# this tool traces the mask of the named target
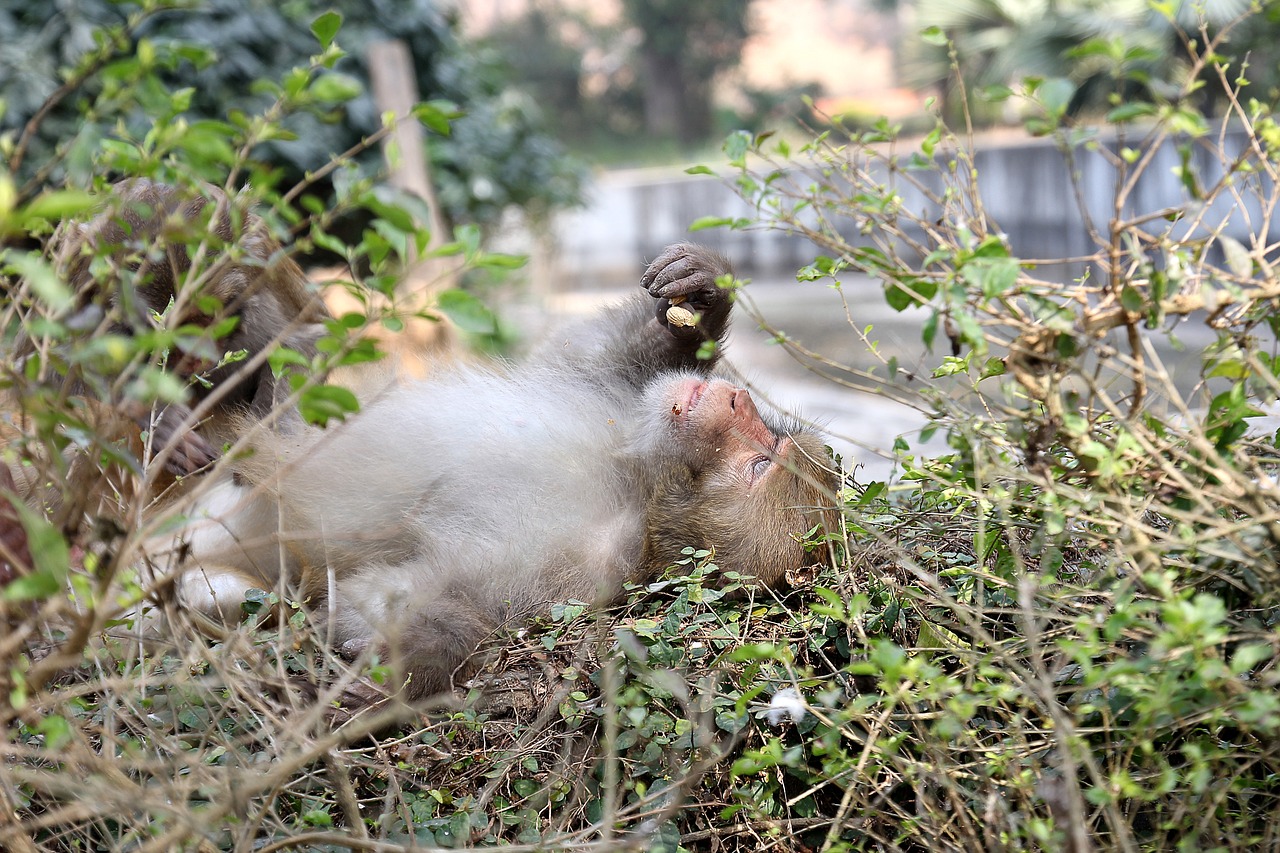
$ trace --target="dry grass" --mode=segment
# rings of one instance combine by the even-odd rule
[[[739,190],[762,212],[761,224],[806,234],[825,255],[801,276],[838,283],[844,269],[878,278],[893,304],[916,305],[937,354],[935,376],[901,384],[891,363],[861,374],[798,351],[834,381],[904,397],[933,412],[953,451],[935,460],[902,455],[902,481],[846,485],[842,558],[782,597],[727,598],[703,577],[715,555],[700,555],[606,614],[568,603],[543,624],[498,641],[472,695],[424,715],[404,709],[334,725],[331,705],[349,679],[378,672],[370,660],[349,665],[323,646],[302,611],[256,625],[275,600],[249,602],[245,626],[210,640],[169,602],[168,579],[139,576],[148,542],[138,522],[168,513],[118,445],[86,428],[80,406],[24,373],[5,376],[19,408],[32,417],[6,448],[6,462],[38,461],[53,515],[23,517],[27,543],[5,533],[11,563],[31,554],[35,569],[9,586],[2,604],[0,739],[0,847],[11,850],[388,850],[499,846],[517,850],[601,851],[1271,849],[1280,844],[1280,640],[1277,605],[1280,503],[1275,442],[1246,434],[1249,418],[1280,395],[1274,216],[1276,127],[1267,110],[1236,102],[1232,118],[1246,144],[1227,145],[1228,131],[1170,114],[1126,138],[1136,157],[1060,135],[1066,157],[1106,157],[1117,175],[1112,217],[1093,226],[1088,278],[1054,281],[1014,256],[985,212],[965,146],[941,130],[920,149],[897,151],[886,133],[824,138],[789,157],[737,137],[730,149]],[[1196,148],[1211,164],[1178,210],[1134,213],[1126,200],[1164,146]],[[1176,317],[1204,326],[1213,341],[1192,391],[1174,382],[1145,341]],[[15,276],[0,327],[12,331],[39,297]],[[59,465],[70,443],[116,451],[117,467]],[[162,612],[165,630],[143,644],[129,616],[143,601]],[[1198,70],[1214,68],[1207,50],[1191,57]]]

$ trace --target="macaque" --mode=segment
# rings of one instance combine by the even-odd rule
[[[9,469],[0,463],[0,590],[31,569],[32,562],[27,535],[16,507],[15,500],[18,494],[16,483]],[[4,606],[0,603],[0,613]]]
[[[136,335],[156,326],[158,316],[167,312],[170,328],[191,324],[206,331],[170,353],[164,369],[190,384],[193,407],[208,399],[208,420],[197,430],[191,406],[174,402],[154,412],[150,406],[125,399],[103,400],[150,435],[152,449],[172,475],[189,475],[209,466],[219,457],[215,443],[233,438],[227,432],[232,416],[264,417],[288,392],[266,363],[253,364],[255,357],[279,343],[312,356],[329,314],[296,263],[285,254],[256,215],[239,208],[217,187],[179,188],[141,178],[114,184],[107,209],[87,223],[70,223],[61,230],[55,251],[58,267],[79,301],[73,315],[63,321],[124,335]],[[209,330],[230,316],[237,319],[233,328],[216,338]],[[84,381],[72,375],[70,393],[92,396]],[[219,364],[225,354],[245,350],[245,359]],[[208,261],[193,271],[193,251],[200,251]],[[29,341],[17,351],[20,357],[31,355],[35,348]]]
[[[328,430],[262,437],[252,458],[200,500],[188,515],[196,526],[174,552],[189,555],[190,567],[178,580],[179,600],[215,618],[236,622],[247,588],[278,589],[302,597],[344,654],[376,650],[398,676],[392,689],[410,701],[448,692],[474,670],[477,650],[488,640],[570,598],[602,605],[619,598],[626,582],[644,582],[675,563],[686,546],[713,550],[715,564],[770,585],[823,558],[801,544],[814,527],[825,524],[832,531],[836,469],[819,435],[760,413],[748,392],[711,372],[717,357],[698,359],[700,345],[724,339],[732,300],[715,278],[730,272],[727,261],[705,248],[681,243],[666,249],[647,269],[638,296],[554,337],[523,364],[504,369],[469,365],[384,391],[349,422]],[[696,316],[694,325],[673,325],[666,317],[673,301]]]

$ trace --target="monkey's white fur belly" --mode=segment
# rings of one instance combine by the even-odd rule
[[[494,611],[522,617],[549,599],[576,598],[599,602],[614,596],[640,557],[644,511],[638,491],[622,474],[637,425],[626,417],[627,402],[558,372],[553,387],[563,387],[563,397],[548,400],[548,383],[467,370],[453,377],[392,388],[351,421],[273,449],[284,461],[268,493],[224,481],[195,506],[191,518],[207,518],[188,537],[195,568],[181,579],[181,595],[191,606],[232,615],[245,592],[217,574],[216,566],[228,566],[272,589],[281,574],[295,581],[303,570],[329,576],[329,611],[336,643],[360,642],[391,630],[437,598],[464,590],[468,598]]]

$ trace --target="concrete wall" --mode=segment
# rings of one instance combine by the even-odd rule
[[[587,208],[560,215],[555,224],[551,258],[542,267],[553,279],[541,286],[556,290],[633,283],[644,262],[670,243],[690,238],[687,225],[701,216],[754,217],[751,208],[733,194],[726,181],[706,176],[689,176],[678,170],[632,170],[601,173],[590,188]],[[1097,250],[1077,204],[1067,163],[1050,140],[1028,140],[1015,143],[985,143],[979,138],[975,159],[983,202],[992,221],[1008,236],[1015,255],[1029,259],[1079,258]],[[1212,206],[1188,209],[1188,195],[1173,170],[1180,164],[1175,146],[1167,143],[1161,147],[1131,193],[1124,215],[1187,207],[1201,236],[1217,228],[1248,245],[1250,234],[1261,220],[1262,206],[1251,194],[1235,199],[1224,193]],[[720,228],[698,232],[692,239],[720,248],[734,260],[741,274],[755,278],[789,276],[817,251],[804,239],[779,232],[760,230],[735,232]],[[1112,216],[1117,173],[1100,152],[1077,149],[1075,167],[1089,217],[1103,233]],[[1192,161],[1206,187],[1223,173],[1217,154],[1206,145],[1196,145]],[[1228,131],[1223,146],[1228,157],[1237,155],[1248,141],[1241,131]],[[1066,279],[1080,275],[1083,265],[1040,270],[1043,276]],[[931,213],[922,196],[908,199],[909,209]],[[1187,228],[1159,219],[1150,228]],[[1280,237],[1280,229],[1273,223],[1269,239]],[[1105,142],[1113,151],[1118,147],[1114,139]]]

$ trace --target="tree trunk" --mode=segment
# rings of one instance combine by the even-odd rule
[[[643,92],[646,128],[649,136],[675,139],[685,146],[705,140],[712,127],[710,92],[710,81],[689,80],[683,61],[645,49],[643,56],[644,79]]]
[[[644,78],[643,83],[643,94],[646,129],[650,137],[683,138],[684,132],[682,126],[685,114],[684,90],[685,86],[683,69],[680,63],[649,49],[643,49]]]

